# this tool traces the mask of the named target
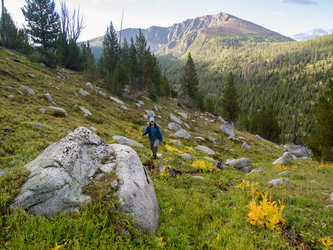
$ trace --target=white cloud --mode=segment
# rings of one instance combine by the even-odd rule
[[[310,0],[284,0],[281,2],[286,3],[291,3],[305,5],[319,5],[316,1]]]

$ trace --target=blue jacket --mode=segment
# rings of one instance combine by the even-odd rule
[[[160,140],[161,143],[162,141],[162,134],[159,126],[156,124],[157,135],[159,140]],[[144,135],[146,135],[148,132],[149,140],[151,140],[151,136],[152,136],[150,128],[150,126],[148,125],[143,134]]]

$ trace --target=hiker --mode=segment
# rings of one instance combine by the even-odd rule
[[[150,149],[151,149],[153,154],[153,158],[156,159],[157,157],[156,153],[157,155],[158,145],[161,144],[162,146],[162,134],[160,128],[155,121],[156,120],[152,117],[151,116],[149,124],[145,130],[144,133],[141,133],[141,136],[143,136],[147,134],[147,132],[149,137]]]

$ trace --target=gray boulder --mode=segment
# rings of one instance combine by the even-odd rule
[[[172,142],[174,146],[181,146],[181,143],[177,140],[171,140],[171,144]]]
[[[49,102],[53,103],[53,101],[52,96],[48,93],[44,95],[46,96],[46,97]]]
[[[169,130],[170,130],[174,132],[176,132],[182,129],[180,125],[176,123],[169,123],[168,126]]]
[[[158,225],[159,213],[159,209],[153,184],[148,174],[143,167],[139,158],[134,150],[127,146],[114,144],[110,145],[107,144],[91,131],[83,127],[79,127],[62,139],[46,148],[37,158],[25,166],[31,173],[21,188],[19,195],[15,197],[12,203],[13,208],[17,206],[27,210],[29,213],[42,215],[48,217],[54,216],[61,212],[62,213],[77,211],[79,207],[85,205],[92,198],[82,193],[82,188],[90,183],[90,180],[97,179],[102,175],[92,178],[99,169],[104,172],[115,170],[118,180],[113,186],[118,186],[118,190],[116,194],[121,204],[121,209],[125,212],[135,217],[138,223],[139,227],[148,232],[155,231]]]
[[[275,165],[279,163],[282,165],[287,165],[291,164],[291,162],[289,158],[285,157],[283,157],[283,156],[279,158],[272,163],[272,165]]]
[[[35,94],[34,90],[31,89],[31,88],[24,85],[21,86],[17,89],[24,91],[25,91],[29,94],[34,95]]]
[[[100,91],[99,90],[98,95],[101,96],[103,98],[107,98],[106,94]]]
[[[118,136],[116,135],[111,138],[114,140],[116,139],[118,144],[127,145],[132,145],[138,147],[143,147],[143,145],[132,140],[128,138],[122,136]]]
[[[247,173],[251,171],[252,169],[250,161],[248,158],[241,158],[239,159],[227,159],[226,164],[227,165],[232,166],[238,170],[243,171],[241,172]]]
[[[150,110],[145,110],[146,114],[147,112],[148,117],[156,117],[156,115],[154,111]]]
[[[285,145],[284,146],[284,150],[285,152],[289,152],[293,154],[294,155],[299,158],[304,157],[310,157],[312,156],[312,152],[304,145],[297,145],[293,143],[289,143]]]
[[[266,173],[266,171],[261,167],[254,169],[249,173],[247,174],[249,175],[255,173]]]
[[[217,119],[219,122],[224,123],[225,123],[225,121],[220,115]]]
[[[232,122],[226,121],[219,129],[223,132],[229,135],[230,136],[228,137],[235,138],[234,125],[234,123]]]
[[[211,155],[215,155],[215,152],[207,147],[200,145],[196,146],[195,148],[201,151]]]
[[[179,112],[181,113],[177,113],[180,115],[185,119],[187,119],[187,114],[183,112]]]
[[[116,164],[116,174],[118,178],[119,187],[117,195],[121,203],[121,209],[128,214],[134,216],[141,228],[142,228],[147,232],[155,231],[158,226],[159,214],[160,212],[152,180],[151,180],[147,171],[142,165],[140,159],[134,150],[127,146],[114,144],[109,146],[114,150],[116,158],[115,162]]]
[[[57,107],[49,106],[47,106],[47,108],[58,111],[62,112],[66,117],[67,115],[67,113],[65,109]]]
[[[117,98],[110,96],[110,99],[117,103],[121,105],[125,105],[123,104],[125,103]]]
[[[263,139],[258,135],[255,135],[254,138],[258,140],[259,140]]]
[[[170,114],[170,119],[171,121],[180,125],[182,124],[182,121],[178,118],[172,114]]]
[[[183,158],[187,160],[191,160],[192,159],[190,155],[188,154],[181,154],[181,158]]]
[[[176,138],[177,137],[180,138],[184,138],[188,140],[189,140],[191,136],[188,132],[183,129],[180,130],[175,133]]]
[[[202,137],[199,136],[195,138],[200,141],[204,141],[206,140]]]
[[[291,171],[284,171],[278,174],[279,175],[287,175],[291,173]]]
[[[90,95],[90,94],[82,89],[81,89],[78,91],[80,92],[78,93],[84,97],[86,97],[86,96]]]
[[[290,180],[288,179],[276,179],[272,180],[268,183],[274,186],[275,187],[281,184],[282,182],[287,184],[291,184]]]
[[[252,149],[250,148],[252,147],[247,144],[247,143],[243,143],[241,147],[242,148],[248,150]]]
[[[92,90],[93,86],[92,86],[91,82],[87,82],[85,86],[87,88],[85,89]]]
[[[290,160],[295,160],[298,158],[296,156],[289,152],[284,152],[283,157],[288,158]]]
[[[86,114],[92,116],[92,113],[87,109],[83,107],[80,107],[81,111],[82,111]]]
[[[214,144],[216,144],[216,139],[210,136],[208,139],[210,141]]]

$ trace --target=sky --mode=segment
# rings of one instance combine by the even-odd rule
[[[121,29],[122,12],[123,16],[122,29],[131,28],[138,28],[145,29],[152,26],[169,27],[176,23],[180,23],[188,19],[192,19],[200,16],[217,14],[221,12],[232,15],[244,20],[252,22],[263,27],[299,41],[306,40],[319,36],[333,33],[333,0],[54,0],[56,7],[56,11],[60,12],[60,2],[66,1],[67,6],[71,10],[79,8],[84,18],[85,28],[77,41],[86,41],[104,35],[111,21],[116,31]],[[4,0],[5,7],[18,27],[22,27],[26,22],[22,13],[21,8],[26,4],[26,0]]]

